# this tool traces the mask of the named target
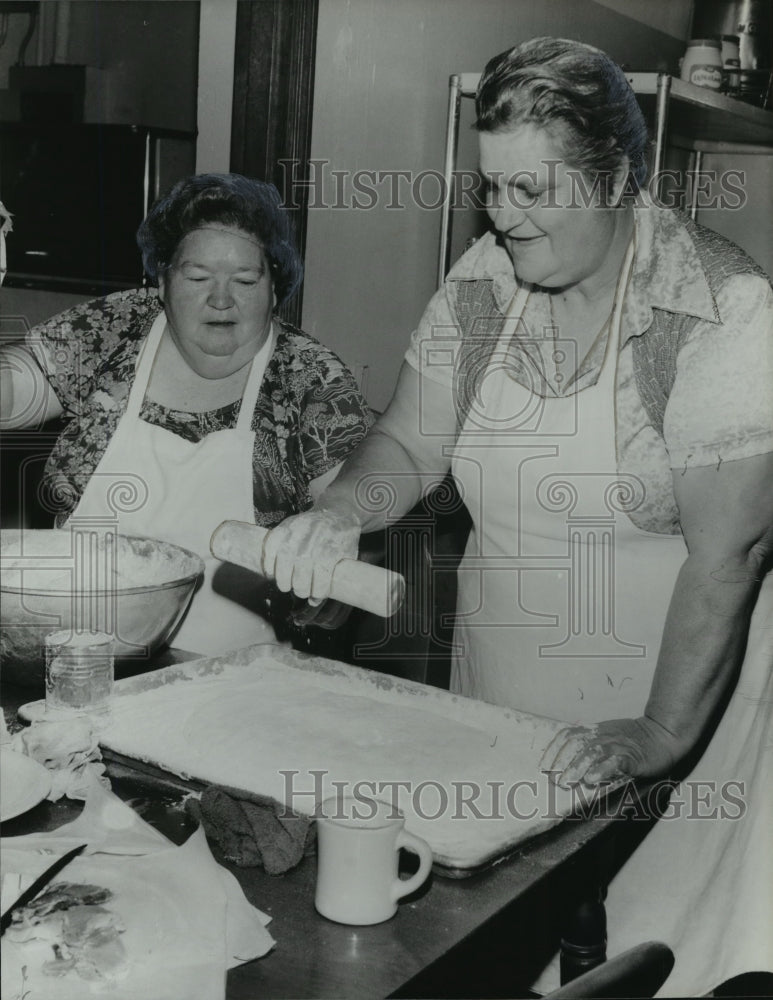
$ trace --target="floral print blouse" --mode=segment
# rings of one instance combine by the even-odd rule
[[[45,477],[48,499],[56,504],[58,525],[64,522],[73,511],[98,464],[126,408],[140,347],[162,307],[156,289],[147,288],[120,292],[76,306],[31,329],[26,342],[44,371],[64,411],[65,425],[48,459]],[[333,352],[299,330],[275,317],[276,346],[266,369],[251,425],[256,434],[253,456],[253,494],[255,523],[269,528],[290,515],[311,507],[310,483],[344,460],[365,435],[374,420],[350,372]],[[140,417],[194,443],[216,431],[235,427],[240,401],[201,414],[177,411],[145,399]]]

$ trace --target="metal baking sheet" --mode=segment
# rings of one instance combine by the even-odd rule
[[[539,769],[540,756],[564,723],[490,705],[419,683],[274,646],[249,646],[220,657],[195,660],[117,682],[112,718],[99,740],[107,754],[155,772],[173,775],[195,787],[216,783],[270,796],[299,812],[312,814],[323,797],[341,792],[360,794],[365,811],[370,797],[395,802],[406,818],[406,828],[430,842],[437,865],[458,876],[505,858],[519,845],[551,828],[573,811],[572,795],[551,785]]]

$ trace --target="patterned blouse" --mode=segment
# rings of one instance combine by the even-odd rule
[[[162,308],[155,288],[123,291],[78,305],[31,329],[26,342],[41,365],[63,409],[66,423],[47,462],[45,482],[49,501],[55,505],[59,525],[72,513],[98,464],[126,408],[139,351],[152,324]],[[350,372],[333,352],[299,330],[275,317],[276,345],[266,369],[251,425],[256,434],[253,456],[253,495],[256,524],[270,528],[291,514],[311,507],[310,483],[344,460],[365,435],[374,420]],[[195,443],[211,433],[236,426],[240,401],[209,411],[194,414],[171,409],[145,399],[140,412],[141,418]]]

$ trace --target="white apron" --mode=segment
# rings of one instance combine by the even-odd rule
[[[678,571],[688,553],[682,537],[643,532],[623,512],[642,484],[617,473],[614,394],[622,294],[613,317],[605,361],[597,384],[569,396],[541,398],[508,376],[508,362],[490,368],[455,446],[452,469],[474,523],[459,571],[452,689],[476,698],[565,721],[586,723],[642,715],[656,664],[666,612]],[[694,996],[743,971],[773,969],[773,739],[770,729],[773,666],[773,575],[769,575],[755,611],[745,663],[736,692],[710,745],[689,780],[745,781],[745,817],[733,820],[661,820],[612,882],[607,903],[610,933],[609,955],[651,939],[666,941],[676,952],[676,967],[664,989],[666,995]],[[523,289],[514,297],[494,358],[504,361],[528,295]],[[541,989],[555,988],[558,979],[550,976],[536,985]]]
[[[210,434],[195,444],[139,418],[156,354],[167,322],[163,312],[155,320],[140,353],[126,410],[68,523],[85,519],[113,521],[121,534],[155,537],[186,548],[201,556],[205,564],[205,578],[173,640],[177,647],[212,655],[256,642],[277,642],[272,626],[257,613],[262,605],[260,580],[212,557],[208,546],[213,530],[226,518],[254,523],[252,460],[255,435],[250,425],[266,366],[274,347],[273,330],[254,358],[243,395],[236,427]],[[116,511],[117,486],[127,482],[127,475],[143,480],[146,488],[135,508]]]

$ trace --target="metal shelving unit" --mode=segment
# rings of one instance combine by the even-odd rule
[[[627,79],[640,100],[643,111],[653,118],[654,145],[652,173],[663,170],[667,145],[687,150],[690,154],[689,172],[701,172],[703,154],[741,151],[745,154],[773,155],[773,112],[706,88],[699,87],[667,74],[643,73],[627,73]],[[450,264],[452,183],[456,165],[461,100],[474,97],[480,77],[480,73],[463,73],[450,76],[444,175],[447,197],[442,208],[438,278],[438,285],[442,284]],[[694,219],[697,209],[697,187],[694,183],[689,210]]]

